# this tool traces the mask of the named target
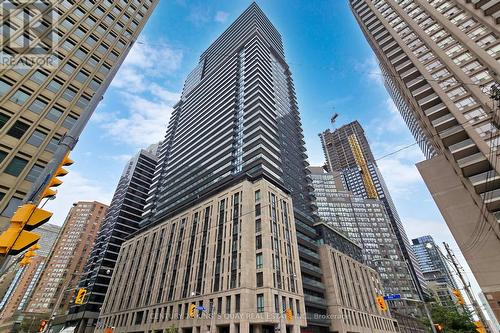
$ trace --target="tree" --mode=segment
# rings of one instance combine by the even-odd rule
[[[434,304],[431,308],[431,315],[433,320],[435,324],[440,324],[444,329],[444,333],[477,333],[471,314],[468,312],[462,314],[455,310],[441,306],[441,305]]]

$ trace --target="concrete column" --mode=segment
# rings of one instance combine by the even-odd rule
[[[293,325],[292,328],[292,333],[300,333],[300,325]]]
[[[250,325],[248,321],[244,320],[240,322],[240,333],[249,333],[250,329],[249,331],[249,325]]]

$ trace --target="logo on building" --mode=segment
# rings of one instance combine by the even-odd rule
[[[55,55],[55,50],[58,44],[60,38],[55,28],[57,24],[59,15],[56,8],[57,4],[57,0],[25,0],[21,1],[5,0],[0,3],[0,11],[2,18],[2,23],[0,26],[0,67],[29,68],[35,66],[48,66],[52,67],[58,65],[58,59]]]

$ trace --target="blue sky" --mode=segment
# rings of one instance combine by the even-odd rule
[[[85,131],[72,155],[75,162],[57,198],[46,206],[56,213],[51,223],[62,224],[72,202],[80,200],[96,200],[109,203],[125,162],[141,148],[162,139],[169,119],[172,105],[177,101],[187,74],[194,68],[202,51],[249,5],[251,1],[207,0],[202,1],[162,0],[158,6]],[[309,161],[313,165],[324,164],[318,133],[329,127],[329,120],[333,112],[339,113],[338,125],[357,119],[363,125],[376,157],[382,156],[414,141],[385,90],[373,54],[355,21],[345,0],[317,0],[313,1],[281,0],[265,0],[258,3],[283,36],[286,56],[292,72],[301,113]],[[414,165],[424,157],[415,146],[378,162],[410,238],[430,233],[437,242],[447,241],[459,252],[443,220]]]

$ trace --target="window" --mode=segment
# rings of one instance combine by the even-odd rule
[[[61,88],[62,84],[54,80],[53,80],[48,84],[47,89],[53,92],[54,93],[58,93]]]
[[[256,286],[258,287],[262,287],[263,285],[263,272],[258,272],[256,275]]]
[[[11,96],[10,101],[11,101],[19,105],[22,105],[29,99],[30,95],[29,95],[25,92],[21,90],[18,90]]]
[[[40,71],[36,71],[31,77],[30,80],[31,80],[41,85],[42,84],[44,83],[48,76],[44,73]]]
[[[28,108],[29,110],[38,114],[39,114],[44,110],[47,105],[47,103],[38,99],[36,99]]]
[[[262,249],[262,237],[263,236],[260,235],[256,236],[256,249],[259,250],[257,249]]]
[[[261,219],[257,219],[255,222],[255,231],[256,233],[261,231]]]
[[[7,155],[7,153],[3,151],[0,151],[0,163],[3,162],[3,161]]]
[[[11,127],[7,133],[9,135],[18,139],[20,139],[28,129],[29,129],[30,125],[20,121],[16,121],[12,127]]]
[[[225,312],[229,314],[231,313],[231,296],[226,296],[226,310]]]
[[[22,202],[22,200],[18,198],[12,197],[7,206],[3,211],[1,215],[10,218],[21,204]]]
[[[256,256],[256,268],[258,269],[262,269],[263,267],[263,255],[262,253],[258,253]]]
[[[3,126],[7,123],[10,118],[10,117],[2,113],[0,113],[0,129],[4,127]]]
[[[262,313],[260,312],[264,312],[264,294],[258,294],[256,295],[257,301],[257,312]]]
[[[70,115],[68,116],[67,116],[63,122],[62,127],[66,128],[67,129],[71,129],[73,127],[77,120],[78,119]]]
[[[46,147],[46,150],[50,152],[54,153],[58,147],[60,139],[53,137],[51,139]]]
[[[255,191],[255,202],[256,202],[260,201],[261,195],[261,194],[260,190],[256,190],[258,191]]]
[[[52,108],[48,113],[46,117],[48,119],[54,122],[57,122],[62,114],[64,113],[58,109]]]
[[[2,97],[7,94],[10,90],[12,86],[12,85],[2,80],[0,80],[0,97]]]
[[[236,295],[235,296],[235,312],[238,313],[240,312],[240,295],[238,294]]]
[[[34,165],[28,174],[25,179],[30,182],[35,182],[38,177],[42,172],[44,168],[43,167],[38,165]]]
[[[14,157],[14,158],[7,167],[6,167],[4,172],[13,176],[19,176],[19,175],[23,170],[27,164],[29,162],[26,160],[18,157]]]
[[[262,205],[258,204],[256,205],[255,206],[255,216],[260,216],[261,214],[261,206]]]

